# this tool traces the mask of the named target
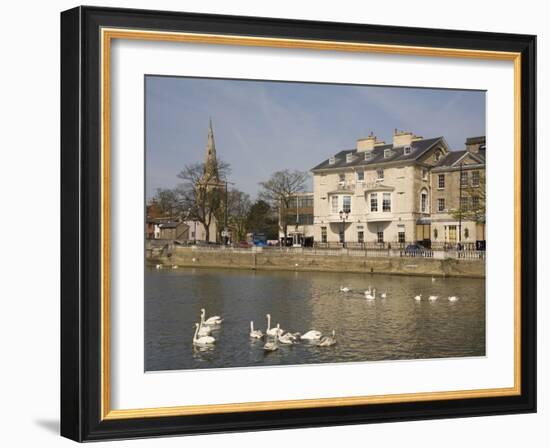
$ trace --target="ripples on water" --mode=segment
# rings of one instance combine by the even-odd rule
[[[163,370],[369,361],[407,359],[485,356],[485,281],[477,279],[437,279],[433,283],[430,277],[399,276],[341,273],[258,271],[189,268],[176,270],[147,270],[145,274],[145,366],[148,371]],[[276,352],[263,352],[263,342],[249,339],[249,321],[253,320],[256,328],[266,330],[266,313],[272,314],[272,327],[279,322],[284,330],[304,333],[313,328],[328,335],[335,328],[337,344],[328,348],[302,342],[293,346],[280,346]],[[220,315],[224,318],[223,326],[214,335],[217,340],[214,349],[200,350],[193,347],[194,323],[199,321],[201,307],[206,308],[207,316]],[[363,294],[370,284],[378,292],[387,291],[387,298],[367,301]],[[349,293],[338,292],[341,285],[353,288]],[[448,302],[447,296],[459,296],[459,302]],[[427,301],[428,295],[439,295],[436,302]],[[412,298],[421,292],[424,297],[420,303]]]

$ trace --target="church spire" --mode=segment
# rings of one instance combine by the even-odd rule
[[[207,136],[206,154],[204,172],[205,177],[212,181],[219,181],[218,165],[215,144],[213,129],[212,125],[212,121],[211,117],[209,121],[208,138]]]

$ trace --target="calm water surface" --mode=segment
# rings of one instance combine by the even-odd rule
[[[147,270],[145,274],[145,367],[147,371],[164,370],[344,362],[406,359],[485,356],[485,281],[476,279],[438,279],[434,282],[428,277],[391,276],[366,274],[198,269]],[[312,328],[327,334],[336,329],[337,344],[331,347],[321,347],[303,342],[293,346],[280,346],[276,352],[263,352],[263,342],[249,339],[249,321],[253,320],[256,327],[266,331],[266,313],[272,314],[272,327],[279,323],[284,330],[304,333]],[[225,319],[221,327],[214,335],[218,339],[213,349],[201,351],[193,347],[194,322],[199,322],[201,307],[206,308],[207,316],[220,315]],[[379,292],[387,291],[387,298],[368,302],[364,297],[364,291],[370,285]],[[353,288],[349,293],[338,292],[341,285]],[[424,296],[422,302],[416,302],[412,297],[420,293]],[[428,295],[436,295],[440,298],[433,303],[427,300]],[[449,295],[459,296],[457,303],[446,300]]]

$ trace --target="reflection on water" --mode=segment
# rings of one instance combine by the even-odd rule
[[[148,371],[163,370],[367,361],[381,360],[481,356],[485,356],[485,281],[477,279],[432,279],[428,277],[390,276],[368,274],[197,269],[147,270],[145,280],[145,366]],[[250,320],[254,320],[255,328],[266,330],[266,313],[272,314],[272,327],[279,323],[284,330],[304,333],[312,328],[328,335],[335,329],[337,345],[321,348],[316,344],[303,342],[288,346],[280,345],[276,352],[263,351],[264,341],[249,339]],[[213,348],[193,347],[194,323],[200,320],[200,310],[204,306],[208,316],[221,315],[225,320],[213,335],[217,340]],[[366,300],[363,292],[370,286],[377,289],[378,297],[372,301]],[[349,293],[339,292],[342,285],[351,288]],[[416,294],[423,294],[421,302],[413,300]],[[427,299],[431,294],[440,297],[432,302]],[[458,296],[457,302],[448,301],[448,296]],[[386,290],[387,299],[378,298]]]

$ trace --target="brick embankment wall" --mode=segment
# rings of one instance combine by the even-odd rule
[[[150,264],[176,265],[180,267],[226,268],[266,270],[277,270],[370,273],[408,275],[485,278],[485,260],[467,260],[401,257],[372,257],[341,255],[308,255],[297,253],[279,252],[275,250],[257,252],[246,250],[241,251],[223,250],[204,250],[177,246],[169,250],[160,251],[154,250],[147,250],[147,259]]]

